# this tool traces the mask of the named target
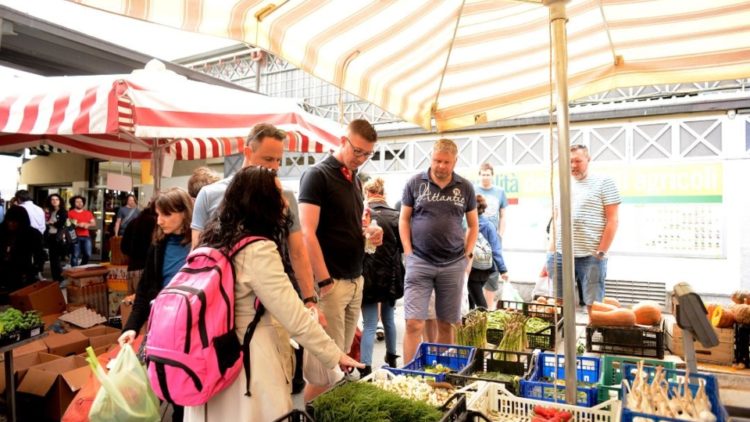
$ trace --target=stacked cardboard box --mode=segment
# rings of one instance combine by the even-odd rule
[[[724,329],[714,328],[720,343],[712,348],[706,348],[698,341],[694,341],[695,352],[697,361],[702,362],[726,365],[732,365],[734,358],[734,330],[731,328]],[[676,355],[684,358],[683,331],[673,320],[667,324],[666,341],[667,348]]]
[[[129,284],[127,266],[119,265],[108,265],[109,271],[107,278],[109,318],[113,318],[118,314],[119,306],[122,301],[129,293],[130,282]]]

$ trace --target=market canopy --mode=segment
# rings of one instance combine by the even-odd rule
[[[80,3],[125,15],[178,28],[240,40],[265,49],[312,74],[429,130],[433,117],[439,132],[549,108],[550,52],[549,12],[540,1],[484,0],[340,0],[318,1],[292,0],[282,2],[267,0],[239,2],[232,0],[154,0],[146,1],[74,0]],[[618,87],[742,78],[750,76],[750,1],[724,0],[663,0],[641,1],[619,0],[573,0],[568,6],[569,99],[573,100]]]
[[[126,75],[106,75],[40,78],[8,78],[0,82],[0,151],[9,152],[44,145],[106,160],[150,160],[155,152],[171,154],[179,161],[220,157],[241,152],[247,136],[255,124],[266,122],[288,131],[287,150],[306,152],[324,152],[335,148],[340,142],[341,127],[336,123],[307,112],[293,99],[268,97],[263,95],[192,81],[165,69],[159,61],[152,61],[145,70],[138,70]]]

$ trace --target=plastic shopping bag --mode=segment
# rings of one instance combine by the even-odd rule
[[[524,301],[515,287],[514,287],[509,280],[505,280],[502,287],[501,296],[502,300],[505,301],[522,302]]]
[[[144,368],[139,362],[130,345],[124,345],[115,359],[111,363],[111,369],[107,374],[96,357],[91,347],[87,348],[88,360],[93,372],[101,384],[101,388],[95,398],[89,414],[90,422],[121,421],[160,421],[159,402],[151,388]]]

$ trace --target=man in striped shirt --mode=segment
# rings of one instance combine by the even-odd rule
[[[621,199],[617,187],[612,179],[605,176],[589,174],[588,167],[591,160],[587,146],[581,145],[571,145],[570,152],[571,173],[574,179],[571,185],[573,248],[575,259],[575,279],[582,289],[584,302],[589,312],[594,301],[602,301],[604,295],[607,264],[607,254],[616,233],[618,225],[618,209]],[[549,254],[547,269],[553,268],[553,262],[557,263],[557,295],[561,296],[562,288],[561,238],[557,238],[556,254]]]

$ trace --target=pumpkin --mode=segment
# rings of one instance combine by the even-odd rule
[[[612,305],[599,302],[594,302],[592,305],[592,311],[606,312],[611,311],[616,309],[618,308]]]
[[[603,299],[603,303],[611,305],[617,308],[621,307],[621,305],[619,301],[617,299],[608,297],[604,297]]]
[[[717,306],[714,310],[711,318],[711,322],[714,327],[721,328],[728,328],[732,327],[735,321],[735,317],[733,312],[729,309],[721,306]]]
[[[735,305],[732,309],[736,322],[740,324],[750,324],[750,305],[743,304],[741,305]]]
[[[659,324],[662,318],[662,314],[660,306],[656,303],[651,301],[643,301],[633,306],[633,312],[635,313],[636,323],[642,325],[647,325],[651,326]]]
[[[589,316],[591,326],[598,326],[627,327],[631,327],[635,325],[636,321],[635,313],[631,309],[621,308],[617,308],[609,311],[596,311],[592,309]]]
[[[714,309],[718,306],[720,306],[719,304],[715,303],[708,303],[706,306],[707,314],[709,318],[711,318],[713,314]]]

